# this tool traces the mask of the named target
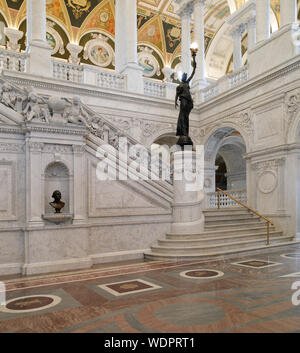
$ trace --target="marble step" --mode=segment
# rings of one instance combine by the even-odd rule
[[[282,248],[282,251],[286,251],[290,250],[293,245],[299,245],[300,241],[284,241],[277,243],[272,243],[268,246],[264,245],[246,246],[240,247],[240,248],[215,251],[211,251],[210,253],[196,253],[198,252],[179,254],[168,254],[157,252],[151,251],[147,251],[143,254],[146,259],[157,260],[184,261],[198,260],[201,261],[211,261],[222,260],[226,258],[233,257],[244,256],[254,254],[258,254],[266,252],[270,253],[270,250],[278,251],[278,249]]]
[[[205,254],[213,252],[223,251],[227,251],[252,246],[261,246],[266,245],[266,235],[260,239],[249,240],[243,241],[236,241],[225,243],[221,242],[210,245],[194,246],[184,247],[158,246],[152,246],[151,249],[154,253],[160,253],[172,255],[183,255],[196,253],[201,254]],[[273,237],[271,240],[272,244],[274,244],[286,241],[290,241],[295,237],[291,236],[280,236],[278,237]]]
[[[211,224],[209,225],[205,224],[205,231],[209,231],[216,230],[224,229],[224,230],[241,228],[242,229],[246,228],[246,229],[253,226],[265,226],[266,228],[266,222],[264,222],[260,220],[256,220],[255,222],[235,222],[229,223]]]
[[[204,215],[207,216],[223,216],[240,215],[244,215],[253,214],[245,208],[242,208],[237,207],[233,208],[222,208],[218,210],[219,209],[212,208],[203,210]]]
[[[251,233],[245,234],[233,235],[221,236],[201,237],[194,239],[187,238],[175,239],[170,238],[158,240],[158,246],[177,247],[188,247],[195,246],[210,245],[215,244],[222,243],[226,244],[235,241],[248,241],[255,240],[266,239],[266,232],[255,233],[255,234]],[[272,237],[277,237],[282,236],[282,231],[274,231],[269,233],[272,241]]]
[[[261,224],[252,226],[251,228],[250,226],[243,228],[233,228],[218,230],[206,231],[199,233],[189,233],[185,234],[183,233],[179,234],[169,233],[166,234],[166,239],[175,239],[173,240],[179,239],[177,240],[184,239],[199,239],[207,237],[228,236],[240,235],[245,234],[250,234],[250,233],[254,235],[258,233],[266,233],[266,225],[262,223]],[[271,225],[270,230],[271,231],[275,231],[275,227]]]
[[[218,216],[220,217],[212,216],[214,217],[205,216],[205,223],[206,225],[219,224],[219,223],[224,224],[240,222],[256,222],[260,220],[261,218],[257,216],[250,215],[246,215],[242,216],[242,215],[234,215],[230,216]]]

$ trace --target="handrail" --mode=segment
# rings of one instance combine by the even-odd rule
[[[267,222],[267,245],[270,245],[270,225],[274,225],[274,223],[269,219],[245,204],[231,196],[231,195],[224,191],[219,188],[216,188],[216,189],[218,193],[218,209],[220,209],[220,193],[223,193],[234,201],[241,205],[243,207],[247,209],[251,212],[258,216]]]

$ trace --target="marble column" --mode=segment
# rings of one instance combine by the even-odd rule
[[[42,194],[41,174],[42,160],[42,151],[44,147],[44,143],[40,142],[33,141],[26,137],[26,221],[28,225],[33,226],[40,226],[44,225],[42,218],[43,209],[44,209]]]
[[[187,73],[189,76],[191,72],[191,54],[190,50],[191,44],[191,15],[193,11],[193,3],[186,3],[178,12],[179,17],[180,15],[181,21],[181,28],[182,26],[181,33],[181,63],[182,71]]]
[[[204,13],[206,0],[194,0],[194,42],[197,44],[198,50],[196,61],[197,61],[197,67],[195,75],[193,82],[193,86],[201,89],[206,87],[208,84],[206,80],[206,75],[205,52],[205,34],[204,17]]]
[[[115,63],[116,71],[127,76],[127,89],[132,92],[139,93],[143,93],[143,79],[142,75],[143,69],[138,65],[137,56],[137,9],[136,0],[115,0],[115,21],[116,25],[115,32]]]
[[[74,169],[74,193],[73,191],[74,199],[74,211],[73,224],[80,224],[85,223],[85,192],[86,188],[85,173],[85,155],[84,157],[85,145],[73,145]]]
[[[247,22],[248,36],[248,50],[250,50],[255,47],[256,41],[256,18],[257,17],[253,16],[249,18]]]
[[[52,76],[52,66],[51,55],[52,49],[48,44],[46,40],[46,0],[27,0],[27,51],[30,56],[29,60],[28,69],[29,73],[34,74],[40,76],[45,76],[47,77]]]
[[[280,3],[280,27],[293,23],[297,23],[297,0],[281,0]]]
[[[231,34],[233,41],[233,61],[234,71],[237,71],[242,68],[243,65],[242,60],[242,36],[245,30],[245,24],[241,24],[237,26],[232,29]]]
[[[260,1],[256,1],[256,25],[257,43],[268,39],[270,38],[270,10],[271,12],[270,5],[270,0],[258,0]]]

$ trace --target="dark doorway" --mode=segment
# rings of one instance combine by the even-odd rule
[[[219,188],[223,190],[227,190],[227,179],[226,175],[227,171],[226,164],[223,158],[218,154],[216,158],[216,162],[215,163],[216,167],[218,167],[216,171],[216,188]]]

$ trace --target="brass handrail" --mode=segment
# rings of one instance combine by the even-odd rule
[[[270,245],[270,225],[274,225],[274,223],[269,219],[250,207],[246,205],[226,192],[220,189],[221,188],[216,188],[216,189],[218,193],[218,209],[220,209],[220,193],[222,193],[224,194],[243,207],[247,209],[251,212],[258,216],[267,222],[267,245]]]

